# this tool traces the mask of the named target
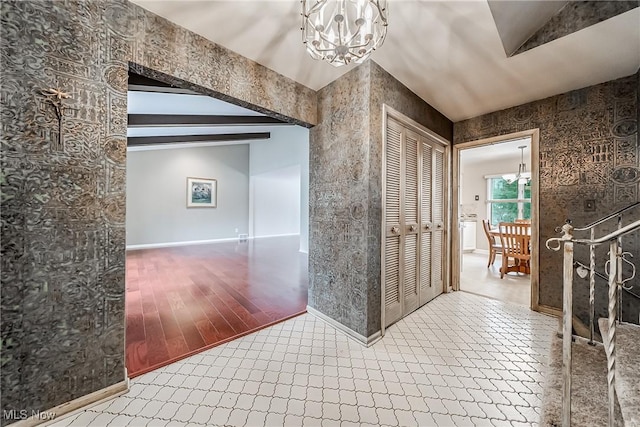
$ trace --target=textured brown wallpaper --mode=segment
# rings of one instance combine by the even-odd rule
[[[512,55],[516,55],[524,52],[598,23],[640,6],[640,1],[636,0],[618,0],[612,1],[592,0],[590,1],[570,1],[554,16],[545,24],[539,29],[520,47]]]
[[[562,288],[562,255],[544,248],[545,239],[558,236],[553,230],[569,217],[575,226],[585,225],[609,213],[639,200],[640,158],[638,151],[638,74],[463,121],[454,124],[454,144],[536,128],[540,128],[540,234],[541,238],[540,265],[540,304],[560,308]],[[575,279],[578,285],[574,299],[578,313],[583,320],[587,320],[588,286],[586,281]],[[637,322],[640,300],[625,296],[626,317]],[[637,259],[640,255],[640,236],[625,238],[625,250],[630,250]],[[602,316],[606,302],[606,286],[601,282],[597,287],[598,311]],[[588,263],[587,248],[577,247],[576,258]],[[603,260],[606,248],[599,248],[599,259]],[[590,199],[596,202],[592,210],[587,203]],[[602,261],[597,268],[604,272],[604,266]],[[640,294],[640,286],[636,286],[636,292]],[[634,213],[636,219],[640,211]]]
[[[1,403],[2,410],[44,410],[124,380],[124,335],[125,173],[127,112],[127,78],[130,62],[136,70],[174,81],[308,127],[316,121],[316,94],[311,90],[123,0],[2,1],[0,30],[2,151],[0,183],[2,200],[1,317],[2,356]],[[62,140],[58,140],[58,122],[54,108],[40,92],[54,86],[72,94],[62,120]]]
[[[367,338],[366,314],[369,295],[365,272],[369,261],[367,231],[368,213],[369,128],[370,62],[367,61],[336,80],[318,92],[318,125],[310,130],[309,152],[309,202],[310,206],[309,279],[308,305]]]

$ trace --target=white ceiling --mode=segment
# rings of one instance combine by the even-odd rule
[[[453,121],[457,121],[561,93],[633,74],[640,68],[640,7],[508,59],[486,0],[466,1],[391,0],[389,7],[389,23],[387,39],[382,47],[371,56],[375,61],[418,95]],[[249,1],[163,0],[132,0],[137,4],[213,41],[262,64],[315,90],[320,89],[347,71],[352,67],[335,68],[328,64],[311,60],[302,45],[300,27],[300,0]]]

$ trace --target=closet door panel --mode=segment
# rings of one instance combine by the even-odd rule
[[[434,221],[433,237],[432,254],[431,258],[432,262],[432,280],[433,298],[442,293],[444,284],[444,243],[445,221],[445,155],[444,150],[440,147],[434,147],[433,160],[433,209],[432,214]]]
[[[431,258],[432,240],[432,232],[426,232],[422,234],[420,260],[420,292],[419,296],[420,302],[419,301],[420,306],[423,305],[434,298],[435,294],[432,288],[432,262]]]
[[[432,248],[432,193],[433,150],[431,146],[421,138],[420,169],[421,193],[421,219],[420,226],[421,236],[420,259],[420,270],[419,305],[423,305],[433,297],[431,272],[432,262],[431,258]]]
[[[404,150],[403,192],[404,234],[403,256],[404,260],[403,303],[403,315],[407,315],[419,307],[419,287],[418,283],[419,273],[419,177],[418,156],[420,136],[405,129]]]
[[[386,167],[385,174],[385,229],[384,252],[384,267],[385,293],[384,297],[385,311],[385,326],[389,325],[402,317],[403,272],[402,246],[404,241],[402,237],[402,208],[401,204],[402,180],[402,154],[403,135],[402,128],[394,121],[388,120],[386,132],[385,157]]]
[[[385,239],[385,294],[384,298],[385,308],[385,327],[397,321],[403,316],[401,299],[402,291],[401,287],[400,248],[400,236],[390,236]]]

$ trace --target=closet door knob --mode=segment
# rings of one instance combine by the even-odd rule
[[[417,228],[415,225],[411,225],[410,227],[410,231],[413,232],[415,232]]]
[[[399,227],[395,226],[391,228],[391,231],[394,235],[395,234],[399,233]]]

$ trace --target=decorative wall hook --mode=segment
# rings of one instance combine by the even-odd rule
[[[71,107],[66,106],[62,103],[68,99],[72,99],[72,96],[68,93],[64,92],[60,89],[56,88],[49,88],[40,91],[41,94],[53,105],[58,123],[58,136],[57,141],[52,141],[52,147],[57,150],[61,150],[63,146],[62,131],[62,122],[65,109],[71,109]]]
[[[42,94],[47,97],[54,106],[59,115],[61,112],[63,107],[62,102],[64,99],[68,99],[72,98],[71,95],[59,89],[55,88],[50,88],[45,90],[42,90]]]

